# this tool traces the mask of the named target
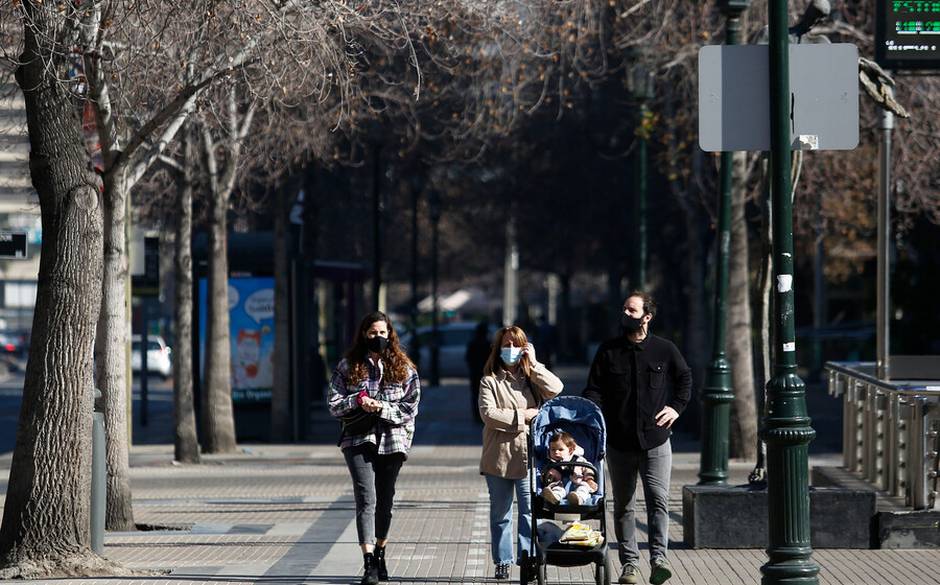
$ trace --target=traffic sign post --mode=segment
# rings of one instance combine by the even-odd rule
[[[767,45],[712,46],[701,47],[699,54],[699,141],[702,149],[709,152],[730,151],[767,151],[771,150],[770,95]],[[858,145],[858,50],[853,44],[802,44],[789,46],[790,73],[788,78],[791,100],[791,150],[852,150]]]

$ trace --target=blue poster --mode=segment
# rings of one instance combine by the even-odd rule
[[[270,401],[273,386],[274,342],[274,279],[269,277],[231,277],[228,286],[228,299],[230,326],[232,398],[235,403],[253,403]],[[201,360],[204,364],[206,324],[206,279],[200,279],[199,287]]]

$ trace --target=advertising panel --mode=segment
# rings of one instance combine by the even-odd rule
[[[228,286],[228,300],[230,327],[232,396],[234,403],[244,404],[270,402],[273,385],[274,321],[274,279],[269,277],[231,277]],[[200,364],[204,379],[204,371],[206,328],[206,278],[199,281],[200,324]]]

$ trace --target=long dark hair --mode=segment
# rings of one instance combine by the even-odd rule
[[[360,323],[355,340],[344,355],[348,365],[347,384],[353,385],[357,384],[368,377],[368,369],[366,363],[368,352],[366,334],[373,324],[380,321],[385,322],[388,329],[388,346],[381,356],[384,365],[383,374],[383,380],[395,383],[403,383],[408,377],[409,370],[416,367],[400,347],[399,338],[390,319],[384,313],[377,311],[365,316]]]

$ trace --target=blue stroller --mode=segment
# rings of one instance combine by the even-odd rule
[[[529,467],[532,507],[532,544],[529,563],[521,563],[521,584],[526,584],[533,570],[539,585],[546,585],[546,565],[569,567],[595,563],[595,585],[609,585],[610,579],[606,535],[605,477],[603,461],[605,455],[606,429],[601,410],[592,402],[583,398],[571,396],[560,396],[543,403],[538,415],[532,420],[529,438]],[[542,497],[542,476],[550,467],[561,471],[575,466],[593,470],[598,488],[591,498],[579,505],[563,500],[555,504]],[[581,521],[597,520],[600,524],[599,531],[603,537],[602,542],[592,547],[580,547],[539,539],[539,520],[554,520],[558,515],[572,519],[577,518]],[[555,431],[564,431],[572,435],[584,452],[583,456],[589,463],[554,462],[548,458],[549,442]]]

